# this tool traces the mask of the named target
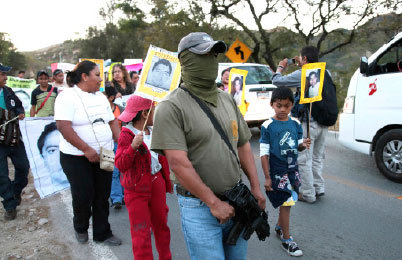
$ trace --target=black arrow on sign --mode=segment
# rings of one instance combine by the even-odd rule
[[[237,55],[240,53],[241,59],[244,60],[244,53],[245,52],[241,51],[241,47],[239,46],[234,49]]]

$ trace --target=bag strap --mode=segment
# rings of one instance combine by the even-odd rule
[[[233,148],[233,147],[223,129],[218,121],[206,104],[203,101],[193,94],[187,89],[180,86],[180,88],[187,92],[198,104],[208,117],[212,123],[214,127],[220,135],[222,139],[233,154],[235,156],[236,160],[240,167],[240,163],[238,158]]]
[[[41,104],[39,108],[36,110],[35,114],[37,114],[44,106],[47,101],[51,95],[55,87],[53,85],[51,89],[44,100]]]
[[[75,88],[73,88],[76,94],[79,98],[81,102],[85,112],[87,116],[89,122],[94,135],[99,147],[100,150],[101,148],[101,146],[98,140],[95,132],[93,128],[93,126],[88,114],[85,106],[82,100],[82,99]]]

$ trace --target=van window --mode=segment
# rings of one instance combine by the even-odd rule
[[[401,64],[402,62],[402,40],[401,40],[397,42],[378,58],[374,68],[374,73],[372,74],[380,74],[397,72],[399,71],[398,67],[398,63]]]
[[[243,70],[247,70],[248,72],[246,79],[246,85],[259,84],[268,84],[272,82],[272,78],[273,74],[271,70],[268,67],[264,66],[235,66],[237,67],[232,67],[234,68]]]

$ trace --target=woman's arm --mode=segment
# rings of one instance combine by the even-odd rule
[[[118,119],[115,119],[109,122],[109,123],[113,136],[113,138],[114,142],[118,142],[119,137],[120,133],[120,127],[119,129]]]
[[[87,159],[91,162],[99,162],[99,156],[96,151],[81,139],[77,134],[72,127],[72,123],[71,121],[63,120],[56,120],[56,124],[58,129],[64,138],[65,139],[74,146],[78,149],[82,151]]]

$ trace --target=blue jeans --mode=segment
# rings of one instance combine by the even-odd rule
[[[7,146],[0,144],[0,195],[3,199],[2,203],[5,209],[7,210],[16,209],[18,202],[15,196],[19,196],[24,188],[28,183],[29,162],[26,154],[24,144],[20,141],[19,145],[13,146]],[[12,182],[9,178],[9,174],[8,163],[7,157],[10,157],[15,169],[15,177]]]
[[[230,220],[224,224],[219,224],[218,220],[211,214],[209,207],[199,199],[178,195],[178,201],[180,208],[182,227],[182,229],[189,254],[192,260],[200,259],[202,260],[207,259],[222,260],[226,259],[235,260],[246,259],[247,253],[247,241],[240,236],[235,246],[227,245],[224,242],[233,224],[232,220]]]
[[[111,190],[110,197],[112,204],[118,202],[122,203],[123,201],[123,188],[120,182],[120,174],[119,170],[115,167],[114,168],[112,178]],[[115,143],[114,148],[114,152],[116,152],[117,148],[117,143]]]

